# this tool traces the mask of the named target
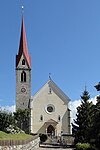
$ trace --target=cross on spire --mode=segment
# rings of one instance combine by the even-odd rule
[[[51,73],[49,73],[49,80],[51,80]]]
[[[24,13],[24,6],[22,4],[22,16]]]

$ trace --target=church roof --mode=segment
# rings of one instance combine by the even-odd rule
[[[57,86],[51,79],[49,80],[48,81],[36,94],[32,97],[34,102],[35,95],[36,97],[42,90],[43,89],[48,85],[49,87],[49,89],[50,87],[52,91],[53,89],[53,91],[59,98],[63,100],[65,104],[69,102],[70,100],[70,98]]]
[[[50,79],[47,83],[49,84],[49,88],[50,86],[51,88],[62,100],[66,102],[66,101],[69,102],[70,100],[70,99],[58,86],[51,80]]]
[[[22,17],[22,21],[21,32],[20,38],[19,51],[17,56],[16,57],[16,67],[17,67],[19,62],[22,55],[23,54],[26,60],[29,67],[30,69],[31,67],[31,62],[30,57],[28,53],[28,49],[27,44],[26,35],[24,23],[24,17]]]

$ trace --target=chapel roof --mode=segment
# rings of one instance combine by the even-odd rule
[[[61,90],[53,80],[48,80],[48,82],[46,82],[50,85],[48,86],[51,87],[54,92],[62,99],[66,102],[66,99],[68,103],[70,100],[70,98]]]

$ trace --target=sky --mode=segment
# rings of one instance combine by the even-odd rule
[[[92,99],[98,94],[98,93],[94,87],[95,84],[100,81],[100,70],[99,72],[100,64],[100,1],[98,0],[60,0],[12,0],[8,1],[4,0],[0,4],[0,69],[1,67],[0,76],[0,106],[11,106],[11,107],[15,105],[16,89],[16,84],[15,59],[18,52],[20,38],[20,34],[22,17],[22,12],[21,8],[24,4],[24,18],[28,47],[29,54],[31,55],[32,71],[32,88],[31,95],[34,95],[48,80],[49,73],[51,73],[51,78],[62,90],[71,100],[74,103],[80,101],[80,96],[84,90],[86,86]]]

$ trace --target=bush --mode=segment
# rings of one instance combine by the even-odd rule
[[[45,142],[47,139],[47,135],[45,134],[41,134],[39,135],[40,139],[41,142]]]
[[[76,150],[91,150],[91,147],[89,143],[77,143],[76,146]]]
[[[16,126],[12,125],[9,125],[5,130],[6,133],[14,134],[25,133],[25,132]]]
[[[93,146],[91,146],[91,150],[100,150],[98,149],[97,149],[95,145]]]
[[[4,110],[0,110],[0,129],[1,131],[5,131],[5,130],[9,125],[14,124],[14,118],[12,114],[13,113],[10,113]]]

